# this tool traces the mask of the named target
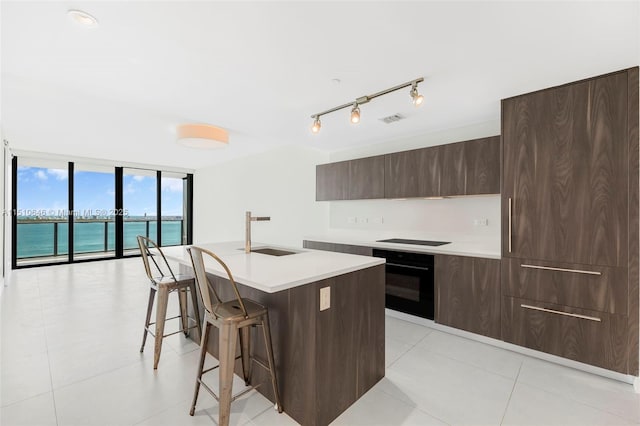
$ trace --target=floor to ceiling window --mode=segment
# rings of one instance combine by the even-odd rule
[[[123,201],[124,221],[124,249],[126,254],[133,254],[138,253],[138,244],[136,239],[137,235],[143,235],[157,242],[157,213],[158,207],[157,172],[152,170],[125,168],[123,172]]]
[[[73,259],[100,257],[115,257],[115,169],[111,167],[75,163],[73,177],[73,203],[74,207],[73,228]]]
[[[13,209],[13,268],[19,267],[120,257],[138,254],[136,236],[145,235],[164,246],[186,244],[191,243],[192,174],[94,164],[87,162],[67,162],[34,158],[13,157],[14,185],[12,189]]]
[[[161,240],[163,246],[181,245],[186,243],[186,230],[184,218],[186,217],[185,188],[187,184],[187,175],[174,173],[162,173],[161,184]]]
[[[19,161],[14,161],[14,181],[19,191],[14,201],[14,253],[19,262],[26,265],[42,262],[52,263],[68,261],[68,166],[66,162],[19,158]]]

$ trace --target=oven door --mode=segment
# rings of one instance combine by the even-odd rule
[[[413,266],[396,264],[386,262],[386,284],[385,288],[386,296],[386,307],[392,309],[433,320],[434,318],[434,290],[433,269],[429,266]]]

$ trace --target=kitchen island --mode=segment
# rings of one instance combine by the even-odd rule
[[[284,411],[296,421],[305,425],[327,425],[357,400],[384,376],[385,323],[384,316],[384,259],[313,250],[283,248],[294,253],[278,256],[253,252],[248,254],[244,252],[242,242],[197,244],[216,253],[229,267],[238,286],[240,294],[265,305],[269,310],[277,377]],[[223,269],[218,264],[206,263],[207,275],[222,299],[231,300],[234,296]],[[163,248],[166,257],[178,262],[182,270],[191,270],[191,262],[185,246]],[[257,390],[274,402],[268,373],[256,366],[253,370],[252,384],[263,383]],[[266,359],[262,337],[254,332],[252,336],[252,349],[259,359]],[[216,329],[207,348],[212,355],[217,356],[218,339]],[[329,287],[328,308],[321,310],[320,290]],[[242,370],[238,359],[236,366],[237,374]],[[265,246],[254,243],[254,250]],[[195,331],[192,337],[199,341],[199,337]]]

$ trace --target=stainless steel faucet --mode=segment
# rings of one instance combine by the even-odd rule
[[[246,211],[245,216],[246,220],[245,221],[245,231],[246,229],[245,238],[245,253],[251,253],[251,221],[270,221],[270,217],[252,217],[250,211]]]

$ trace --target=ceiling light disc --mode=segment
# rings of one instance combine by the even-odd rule
[[[68,16],[76,22],[76,23],[85,27],[94,27],[98,25],[98,22],[96,18],[88,13],[81,10],[71,9],[67,11]]]
[[[224,129],[214,126],[206,124],[183,124],[178,126],[177,133],[178,137],[177,142],[182,145],[192,148],[205,149],[211,149],[224,147],[228,145],[228,132]]]

